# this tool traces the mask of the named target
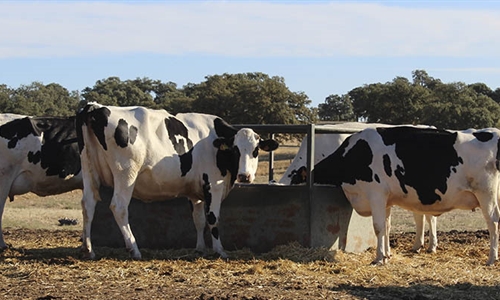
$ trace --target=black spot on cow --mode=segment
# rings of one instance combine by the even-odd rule
[[[252,153],[252,155],[254,158],[258,157],[259,151],[259,147],[256,147]]]
[[[203,181],[203,188],[202,186],[203,191],[205,207],[205,213],[208,214],[210,209],[210,206],[212,202],[212,195],[210,192],[211,187],[208,175],[209,174],[203,173],[202,177]]]
[[[124,148],[128,145],[129,135],[128,123],[124,119],[120,119],[116,128],[115,127],[115,132],[114,136],[116,143],[119,147]]]
[[[219,239],[219,231],[217,227],[213,227],[211,231],[212,235],[215,239]]]
[[[447,179],[449,178],[452,168],[457,166],[464,161],[458,156],[454,146],[457,137],[457,133],[434,129],[421,129],[403,126],[402,127],[384,128],[376,128],[386,146],[395,145],[396,156],[401,160],[403,166],[398,168],[395,172],[403,190],[407,193],[405,186],[412,186],[416,191],[422,204],[432,204],[441,199],[439,195],[434,191],[438,190],[444,194],[447,189]]]
[[[373,182],[373,173],[370,167],[369,167],[373,160],[373,154],[371,149],[367,142],[363,140],[358,140],[354,146],[346,153],[344,153],[350,142],[350,138],[347,138],[335,152],[323,160],[318,163],[313,171],[314,175],[314,183],[331,184],[339,186],[343,183],[347,183],[354,184],[358,180],[369,182]]]
[[[115,131],[114,137],[117,144],[119,147],[124,148],[129,144],[127,143],[134,144],[135,141],[137,136],[138,131],[137,127],[133,126],[134,125],[129,126],[125,119],[120,119],[116,128]]]
[[[77,138],[75,128],[75,118],[50,118],[36,117],[30,119],[34,132],[38,135],[43,135],[41,150],[31,155],[32,163],[36,164],[40,162],[42,168],[46,170],[46,176],[58,176],[61,178],[65,178],[70,175],[74,175],[79,173],[81,169],[80,157],[78,149]]]
[[[217,136],[222,137],[229,139],[235,136],[237,132],[237,129],[230,125],[225,121],[220,118],[216,118],[215,120],[214,118],[214,126]]]
[[[207,215],[207,220],[208,224],[213,225],[215,224],[217,220],[216,219],[215,214],[213,212],[209,212]]]
[[[398,180],[401,188],[404,193],[406,194],[408,193],[407,189],[405,185],[404,176],[404,170],[399,164],[396,168],[395,172],[394,172],[396,177]]]
[[[478,140],[481,142],[486,142],[490,141],[493,137],[493,134],[490,132],[474,132],[473,134],[476,138]]]
[[[34,135],[39,137],[40,133],[34,130],[33,126],[29,117],[24,118],[16,119],[4,124],[0,126],[0,136],[10,141],[8,143],[8,148],[11,149],[16,147],[19,140],[23,139],[29,135]]]
[[[193,148],[186,153],[179,156],[180,162],[181,176],[183,177],[191,170],[193,162],[193,158],[192,153],[194,148]]]
[[[377,183],[380,183],[380,179],[378,175],[376,174],[375,173],[374,178]]]
[[[169,138],[177,154],[181,155],[192,149],[193,143],[188,137],[188,130],[183,123],[174,117],[170,117],[165,119],[165,124],[168,132]]]
[[[221,173],[222,176],[226,176],[229,172],[231,175],[231,186],[236,179],[238,171],[238,164],[240,157],[240,152],[238,148],[234,146],[234,137],[237,131],[234,127],[230,125],[220,118],[216,118],[214,121],[214,125],[218,138],[214,140],[213,144],[218,150],[216,156],[216,164]]]
[[[108,108],[104,107],[100,107],[93,105],[87,105],[77,114],[76,121],[76,128],[78,141],[78,145],[81,153],[84,146],[82,128],[84,124],[92,129],[92,131],[105,151],[107,150],[107,146],[104,133],[105,128],[108,124],[108,120],[111,112]]]
[[[138,128],[132,125],[129,129],[129,140],[130,144],[134,144],[136,140],[138,132]]]
[[[31,151],[29,151],[28,154],[28,160],[30,163],[37,164],[41,161],[41,153],[42,152],[38,151],[35,153],[34,153]]]
[[[387,176],[391,177],[392,175],[391,161],[389,156],[388,154],[384,154],[383,157],[383,162],[384,170]]]

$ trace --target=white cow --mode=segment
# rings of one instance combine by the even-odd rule
[[[368,128],[347,138],[338,149],[315,166],[314,175],[315,182],[341,186],[347,198],[358,213],[365,216],[372,215],[374,228],[377,238],[377,252],[374,263],[379,264],[385,263],[390,256],[390,250],[388,238],[391,206],[396,205],[409,210],[425,214],[438,215],[453,209],[465,209],[470,210],[480,206],[485,218],[490,235],[490,251],[487,265],[493,264],[498,258],[499,221],[500,211],[498,206],[500,130],[492,128],[479,130],[451,131],[417,128],[403,126],[384,128]]]
[[[174,116],[163,110],[154,110],[141,107],[123,107],[103,106],[96,103],[90,103],[77,114],[77,130],[81,154],[84,188],[82,201],[83,215],[83,240],[82,249],[85,256],[91,259],[95,257],[91,242],[91,224],[94,214],[96,202],[99,198],[98,190],[101,185],[113,187],[114,191],[110,206],[125,241],[126,248],[134,259],[140,259],[141,255],[128,222],[128,205],[132,197],[148,201],[162,200],[183,196],[189,198],[193,204],[193,217],[197,233],[196,250],[204,250],[203,230],[207,222],[211,232],[213,249],[223,257],[227,257],[220,241],[218,227],[220,207],[222,201],[227,195],[235,182],[250,183],[254,180],[257,167],[259,149],[271,151],[279,147],[275,140],[262,140],[253,130],[246,128],[237,130],[216,116],[201,114],[179,114]]]
[[[292,162],[281,178],[278,183],[287,185],[294,184],[298,184],[306,182],[307,172],[307,139],[303,139],[300,147]],[[353,133],[329,133],[327,134],[315,134],[314,159],[314,166],[333,153],[342,143],[346,139]],[[421,214],[414,212],[414,217],[416,224],[416,238],[412,250],[416,252],[420,251],[424,244],[425,227],[424,220],[425,218],[429,225],[429,245],[426,252],[436,252],[437,246],[437,217],[429,215],[425,216]],[[367,128],[384,127],[393,127],[393,125],[389,125],[377,123],[346,122],[339,124],[325,125],[326,128],[348,131],[356,130],[360,131]],[[429,126],[418,126],[418,127],[429,128]]]
[[[13,202],[14,196],[32,192],[40,196],[54,195],[82,188],[82,180],[80,170],[80,159],[76,137],[74,118],[30,117],[12,114],[0,114],[0,230],[2,226],[2,218],[7,197]],[[7,248],[1,229],[0,231],[0,249]]]

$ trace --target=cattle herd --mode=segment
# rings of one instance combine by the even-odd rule
[[[83,189],[82,206],[83,221],[82,252],[85,258],[96,258],[91,241],[91,226],[101,186],[113,187],[113,192],[110,207],[132,259],[140,259],[141,255],[128,221],[128,206],[132,197],[146,201],[157,201],[184,196],[192,203],[192,215],[197,233],[196,250],[205,251],[204,230],[208,225],[214,251],[222,257],[227,257],[222,246],[218,229],[221,204],[235,183],[253,183],[257,169],[259,150],[270,151],[277,149],[278,143],[272,139],[264,140],[250,128],[236,129],[217,116],[195,113],[172,115],[163,110],[155,110],[142,107],[118,107],[89,103],[73,117],[66,118],[46,117],[32,117],[10,114],[0,114],[0,173],[2,177],[0,195],[0,222],[7,199],[14,200],[14,196],[30,192],[43,196],[58,194],[77,189]],[[352,134],[316,134],[313,175],[314,183],[340,186],[356,212],[363,216],[372,216],[377,242],[375,264],[385,264],[391,255],[389,241],[391,206],[396,205],[414,212],[417,234],[413,249],[417,251],[423,246],[424,218],[430,223],[430,244],[427,251],[436,252],[436,216],[454,209],[481,209],[490,234],[490,250],[487,265],[493,264],[498,259],[499,222],[500,130],[493,128],[453,131],[421,126],[345,123],[360,132]],[[300,184],[307,179],[305,170],[306,150],[304,141],[295,158],[279,182],[281,184]],[[0,249],[7,247],[0,229]]]

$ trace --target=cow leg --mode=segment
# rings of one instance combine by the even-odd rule
[[[387,259],[385,249],[385,244],[387,237],[386,216],[385,201],[375,201],[371,203],[372,215],[374,230],[377,237],[377,242],[376,257],[372,264],[380,265],[386,263]]]
[[[386,215],[385,228],[386,228],[385,232],[384,247],[386,259],[391,257],[390,242],[389,235],[390,237],[391,223],[391,207],[387,207],[389,208],[386,208]]]
[[[212,199],[210,204],[207,208],[207,213],[206,217],[212,238],[212,242],[213,250],[219,254],[223,258],[227,258],[227,254],[225,253],[222,245],[220,240],[219,229],[219,224],[220,208],[222,200],[222,188],[212,189],[211,192]]]
[[[91,226],[95,211],[95,207],[98,199],[94,194],[91,188],[83,189],[83,196],[81,202],[83,218],[83,222],[82,243],[81,250],[84,258],[89,259],[95,259],[95,254],[92,247],[91,238]]]
[[[4,249],[8,248],[4,240],[3,231],[2,221],[3,217],[4,208],[6,203],[7,197],[8,196],[6,192],[3,192],[9,189],[7,188],[2,188],[2,192],[0,194],[0,250],[4,250]]]
[[[412,249],[412,251],[417,253],[421,251],[420,250],[424,245],[424,237],[425,233],[424,226],[425,226],[424,222],[425,216],[422,214],[414,212],[413,215],[415,221],[416,227],[416,235],[414,243]]]
[[[426,220],[429,225],[429,246],[427,250],[428,253],[434,253],[436,252],[438,243],[437,238],[437,217],[435,216],[429,215],[425,215]]]
[[[193,209],[192,214],[194,223],[197,233],[196,251],[200,252],[205,253],[206,247],[204,237],[204,231],[206,224],[206,220],[204,206],[204,202],[199,200],[191,200]]]
[[[116,222],[121,232],[124,239],[126,248],[130,255],[133,259],[140,260],[142,256],[138,248],[136,240],[132,232],[130,227],[129,220],[128,207],[132,197],[133,185],[127,187],[123,184],[119,184],[115,179],[115,184],[114,193],[111,201],[110,208],[113,213]]]
[[[490,201],[494,203],[489,203],[483,207],[480,208],[486,221],[489,233],[490,239],[490,249],[489,256],[488,260],[486,264],[491,266],[498,258],[498,253],[499,231],[498,225],[499,223],[500,213],[496,199],[496,194],[495,197],[490,199],[495,199],[495,201]],[[480,202],[481,203],[487,203],[486,201]]]

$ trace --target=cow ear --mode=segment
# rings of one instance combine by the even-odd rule
[[[230,144],[229,144],[227,139],[222,137],[214,140],[213,143],[214,147],[217,148],[222,151],[225,151],[230,149]]]
[[[259,143],[259,148],[263,150],[268,152],[273,151],[277,149],[279,145],[278,142],[272,139],[267,139],[269,140],[261,140]]]

